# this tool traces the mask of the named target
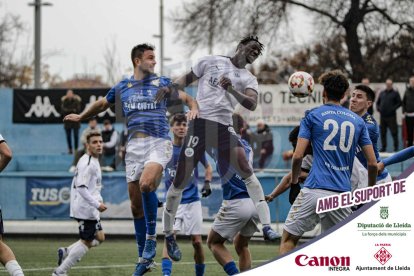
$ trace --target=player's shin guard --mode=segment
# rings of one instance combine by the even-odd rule
[[[256,174],[252,174],[251,176],[245,179],[244,180],[249,195],[255,205],[259,218],[263,226],[267,226],[270,225],[271,221],[270,216],[270,211],[266,201],[265,202],[264,193],[262,187],[259,181],[255,175]]]
[[[156,233],[156,221],[157,217],[158,199],[156,194],[153,190],[153,192],[144,192],[142,193],[143,205],[146,223],[146,229],[147,239],[148,237],[149,236],[154,236]]]
[[[173,185],[171,185],[167,193],[166,200],[166,202],[163,214],[164,230],[166,236],[172,235],[173,233],[173,228],[175,216],[179,205],[181,201],[183,189],[179,189],[177,188]]]

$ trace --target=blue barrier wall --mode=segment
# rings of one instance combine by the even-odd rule
[[[70,187],[72,179],[72,174],[66,172],[45,174],[40,172],[25,173],[7,172],[0,179],[0,200],[4,219],[22,220],[29,219],[46,219],[51,220],[67,219],[69,216],[69,209]],[[108,210],[102,214],[102,218],[114,218],[118,219],[131,217],[129,200],[127,190],[127,185],[124,174],[125,173],[119,172],[107,173],[103,175],[103,187],[102,194],[105,203],[108,207]],[[203,213],[203,218],[212,220],[220,207],[222,200],[222,191],[219,179],[216,175],[212,182],[212,193],[207,199],[202,199]],[[287,192],[276,201],[269,204],[272,221],[284,221],[290,208],[287,198]],[[258,174],[259,180],[261,181],[265,194],[271,193],[276,183],[280,181],[282,175]],[[162,183],[156,193],[162,202],[165,198],[165,188]],[[200,179],[199,183],[203,183],[203,179]]]

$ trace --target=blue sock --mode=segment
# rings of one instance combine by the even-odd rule
[[[195,271],[196,276],[203,276],[205,271],[205,264],[195,264]]]
[[[234,261],[231,261],[224,265],[224,270],[227,274],[228,275],[234,275],[239,273],[239,272],[236,265]]]
[[[138,249],[138,253],[139,257],[142,257],[142,253],[145,245],[146,235],[146,226],[145,217],[141,217],[143,218],[134,218],[134,224],[136,241]]]
[[[163,258],[162,261],[162,273],[164,276],[166,275],[170,276],[172,271],[172,261],[168,258]]]
[[[156,194],[154,190],[153,192],[142,192],[143,206],[145,216],[147,231],[146,230],[147,235],[152,235],[152,236],[156,234],[156,223],[157,215],[158,203],[158,199]]]

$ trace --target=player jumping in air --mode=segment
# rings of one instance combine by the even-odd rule
[[[208,56],[203,58],[194,66],[190,72],[177,80],[174,87],[182,89],[198,79],[197,101],[199,105],[199,118],[189,123],[189,131],[179,158],[176,177],[167,193],[166,205],[164,211],[164,230],[166,235],[168,254],[172,259],[177,261],[181,259],[181,254],[173,234],[173,225],[178,206],[181,200],[183,190],[187,184],[195,166],[206,151],[211,155],[212,149],[216,148],[218,152],[217,158],[221,161],[220,171],[226,176],[230,164],[242,178],[246,186],[248,193],[255,205],[262,225],[264,238],[270,240],[276,240],[280,236],[270,228],[270,212],[260,183],[249,164],[244,150],[239,139],[232,126],[232,114],[237,103],[250,110],[255,110],[257,104],[258,88],[257,78],[244,67],[254,62],[262,52],[263,46],[256,37],[249,36],[243,39],[238,43],[235,55],[231,57],[217,56]],[[165,87],[158,91],[157,100],[161,100],[172,91],[171,87]]]

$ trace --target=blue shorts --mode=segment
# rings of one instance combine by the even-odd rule
[[[79,233],[80,239],[87,241],[91,241],[94,240],[97,232],[103,230],[101,224],[99,220],[85,220],[77,219],[77,220],[79,224]]]

